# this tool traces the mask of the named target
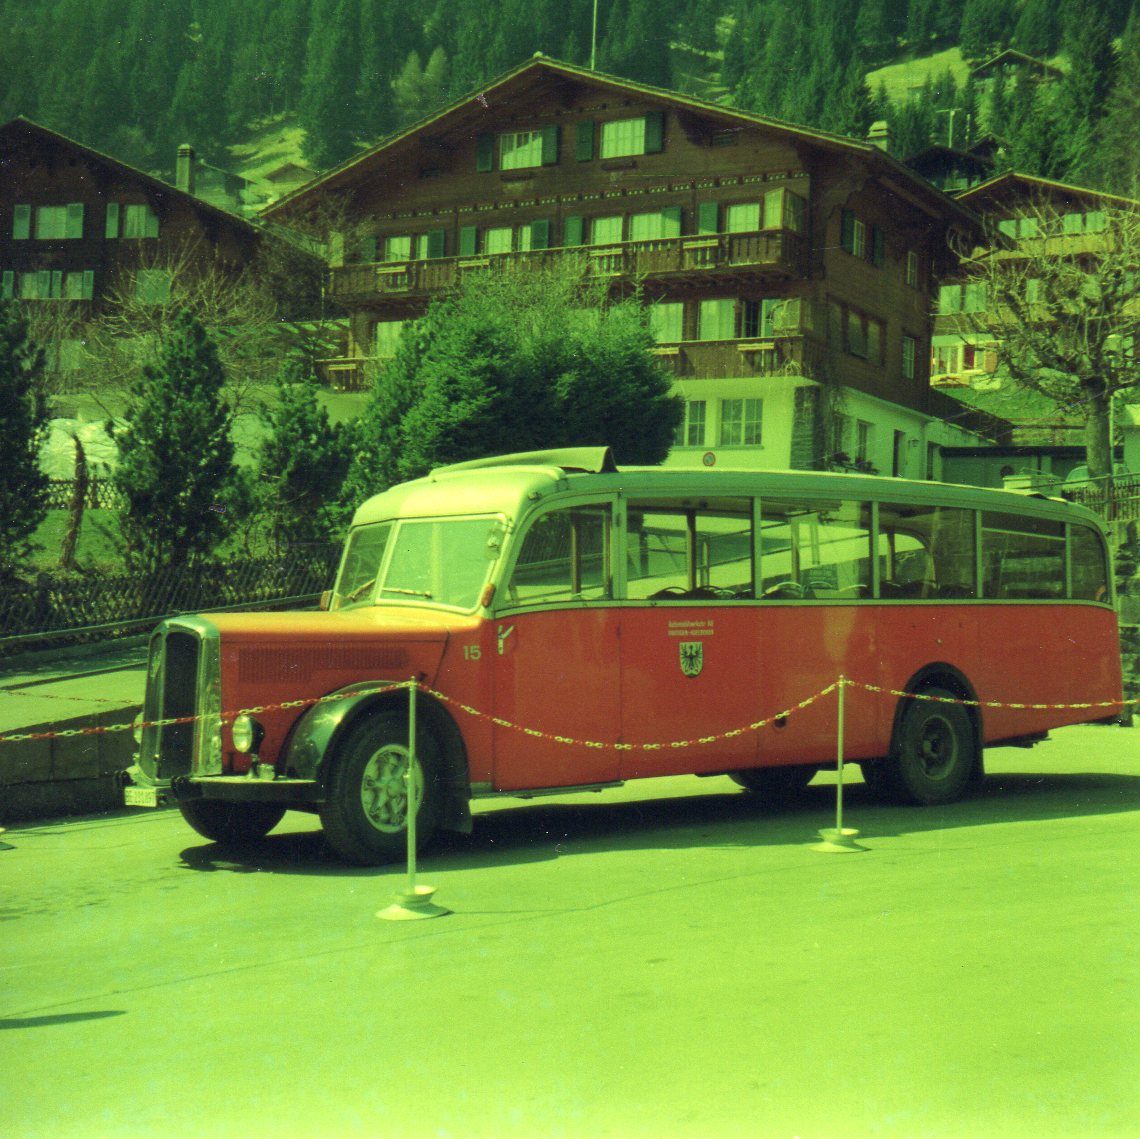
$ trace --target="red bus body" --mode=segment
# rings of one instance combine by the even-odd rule
[[[469,826],[468,801],[482,795],[592,787],[665,774],[732,774],[755,791],[780,768],[808,776],[836,756],[836,694],[818,694],[846,677],[845,753],[906,798],[931,802],[953,797],[981,771],[981,746],[1032,740],[1061,725],[1108,718],[1120,706],[1121,671],[1106,545],[1095,517],[1076,506],[1007,493],[855,476],[787,472],[617,471],[607,457],[557,454],[450,467],[370,500],[357,514],[329,612],[202,615],[168,621],[154,635],[143,737],[128,801],[142,805],[170,794],[201,833],[222,838],[254,835],[288,808],[320,812],[333,845],[348,858],[368,863],[396,856],[403,827],[380,791],[406,761],[407,681],[418,685],[417,778],[423,778],[425,829]],[[908,721],[922,693],[959,700],[962,711]],[[929,779],[906,771],[908,738],[926,740]]]

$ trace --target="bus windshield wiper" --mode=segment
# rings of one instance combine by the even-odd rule
[[[380,591],[382,593],[389,592],[425,598],[431,598],[433,594],[429,591],[415,590],[397,587],[383,586]]]

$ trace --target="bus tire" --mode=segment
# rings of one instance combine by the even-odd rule
[[[818,770],[812,765],[793,765],[744,769],[731,774],[731,778],[739,785],[757,796],[763,802],[788,802],[794,800],[805,790]]]
[[[899,719],[891,752],[882,775],[899,801],[921,805],[936,805],[953,801],[961,796],[976,767],[978,743],[973,721],[965,707],[957,703],[941,703],[923,700],[913,700],[908,702]],[[954,693],[940,687],[929,687],[919,694],[953,702],[957,698]]]
[[[365,865],[380,865],[403,857],[407,849],[407,799],[408,729],[406,716],[393,710],[383,710],[365,717],[351,728],[332,756],[325,801],[318,810],[327,842],[343,859]],[[416,779],[419,804],[416,816],[417,850],[432,838],[439,824],[443,801],[440,752],[435,739],[426,731],[418,730],[416,744]]]
[[[222,844],[240,844],[258,840],[266,836],[283,818],[286,807],[271,803],[255,802],[250,803],[203,799],[179,801],[178,807],[186,822],[201,836]]]
[[[897,798],[897,793],[894,781],[891,777],[890,760],[886,758],[860,761],[860,768],[864,782],[872,796],[877,800],[890,802]]]

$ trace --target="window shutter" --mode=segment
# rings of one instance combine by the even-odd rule
[[[12,299],[14,295],[14,271],[6,270],[0,276],[0,298],[5,299]]]
[[[69,203],[67,207],[65,236],[70,239],[83,237],[84,203]]]
[[[679,205],[661,208],[660,214],[662,219],[662,236],[667,238],[681,235],[682,209]]]
[[[476,252],[477,238],[477,226],[464,226],[460,228],[459,241],[459,256],[464,257],[474,256]]]
[[[427,237],[427,259],[443,258],[445,250],[445,231],[442,229],[436,229],[428,232]]]
[[[719,232],[719,203],[712,201],[698,203],[698,233],[703,234],[715,234]]]
[[[557,164],[559,159],[560,129],[557,123],[542,127],[541,138],[541,163],[544,167]]]
[[[150,238],[157,238],[159,235],[159,218],[152,208],[148,207],[145,216],[145,229],[144,236]]]
[[[855,215],[853,211],[848,209],[843,209],[841,217],[841,239],[840,244],[842,249],[850,253],[854,251],[855,235]]]
[[[63,275],[62,271],[57,270],[52,272],[50,295],[53,299],[58,299],[62,297],[63,287]]]
[[[883,231],[878,226],[873,226],[871,232],[872,239],[871,244],[871,260],[873,265],[880,268],[884,265],[885,259],[885,240]]]
[[[363,238],[361,245],[361,260],[365,263],[371,263],[377,261],[377,237],[374,235]]]
[[[495,140],[493,134],[485,133],[477,136],[476,172],[490,172],[493,168],[494,146]]]
[[[93,286],[94,270],[86,270],[83,272],[82,295],[82,299],[90,301],[93,297]]]
[[[110,239],[118,239],[120,230],[120,205],[116,202],[108,202],[106,209],[105,238]]]
[[[595,120],[584,120],[577,123],[576,150],[576,160],[580,162],[593,160],[594,153]]]
[[[530,248],[536,250],[549,248],[550,242],[550,219],[537,219],[530,224]]]
[[[31,206],[27,204],[16,204],[14,208],[13,229],[13,240],[19,240],[29,239],[31,230]]]
[[[582,246],[584,237],[584,218],[578,214],[564,218],[564,229],[563,246]]]
[[[664,148],[664,112],[660,111],[647,112],[645,119],[645,154],[661,153]]]
[[[51,284],[51,270],[40,270],[35,273],[36,281],[36,295],[37,299],[48,299],[50,296]]]

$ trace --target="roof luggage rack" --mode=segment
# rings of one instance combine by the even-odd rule
[[[593,447],[567,448],[506,454],[452,464],[437,468],[431,472],[433,477],[439,474],[508,466],[527,466],[556,467],[568,472],[595,473],[616,473],[618,469],[609,446]]]

